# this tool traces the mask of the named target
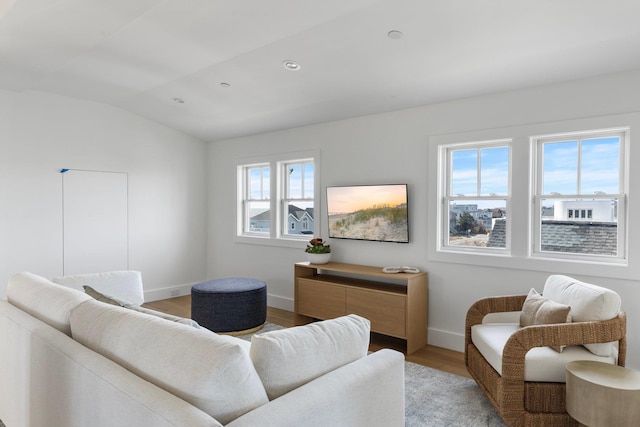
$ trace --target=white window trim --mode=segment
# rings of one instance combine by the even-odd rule
[[[630,219],[629,212],[640,213],[640,186],[629,187],[630,164],[640,164],[640,150],[628,150],[632,140],[640,135],[635,129],[640,129],[640,111],[631,113],[504,127],[429,136],[427,163],[428,170],[427,193],[428,261],[512,269],[537,271],[543,274],[556,274],[636,280],[640,275],[640,240],[629,237],[638,234],[640,225],[633,222],[627,223],[626,264],[554,259],[531,257],[533,212],[531,206],[534,202],[533,182],[535,171],[530,141],[531,136],[556,134],[575,129],[594,129],[631,128],[626,148],[624,180],[627,186],[626,217]],[[459,253],[448,251],[439,251],[441,232],[439,176],[439,146],[467,141],[480,141],[512,138],[511,166],[514,171],[511,182],[511,228],[511,251],[509,255],[478,253]]]
[[[441,252],[489,254],[508,256],[511,250],[511,220],[507,221],[505,248],[486,248],[459,246],[447,244],[449,233],[448,206],[452,200],[461,201],[467,201],[505,199],[506,209],[510,213],[511,203],[511,185],[512,169],[511,164],[512,140],[507,138],[478,141],[438,145],[438,198],[439,202],[438,217],[438,246],[437,251]],[[450,194],[450,180],[452,176],[452,169],[451,152],[457,150],[480,149],[505,146],[509,148],[508,189],[508,195],[488,196],[455,196]]]
[[[280,219],[280,223],[281,225],[278,234],[279,238],[284,239],[291,239],[308,241],[314,236],[310,235],[290,235],[284,232],[289,229],[287,224],[288,216],[288,211],[287,204],[293,201],[298,201],[302,202],[309,199],[304,199],[304,178],[303,180],[302,199],[298,198],[287,198],[288,192],[285,167],[286,169],[290,165],[314,163],[314,187],[317,177],[315,159],[311,157],[308,158],[296,159],[278,162],[278,178],[282,180],[280,185],[281,193],[280,202],[282,215]],[[316,223],[315,213],[320,211],[315,209],[316,207],[316,188],[314,188],[314,227]]]
[[[628,261],[627,228],[628,167],[627,154],[629,150],[629,140],[630,130],[628,126],[603,129],[584,130],[544,135],[538,135],[530,137],[532,160],[532,187],[531,192],[533,196],[532,211],[532,234],[530,256],[535,258],[557,260],[627,265]],[[541,194],[539,190],[543,188],[542,163],[542,148],[544,143],[560,139],[578,139],[602,137],[617,134],[620,138],[620,178],[619,189],[621,193],[601,195],[574,194],[558,195]],[[546,252],[539,249],[541,245],[541,207],[542,199],[582,199],[608,199],[616,198],[618,202],[617,238],[619,243],[617,256],[610,256],[553,252]]]
[[[244,226],[248,223],[249,218],[246,217],[248,214],[245,204],[250,201],[259,201],[257,200],[249,199],[247,193],[248,188],[247,183],[249,178],[248,171],[251,168],[270,166],[269,162],[261,162],[242,165],[238,165],[237,169],[238,171],[238,212],[237,229],[238,235],[242,235],[248,237],[265,238],[269,237],[266,233],[254,232],[244,230]],[[273,178],[271,171],[270,173],[270,196],[268,200],[271,206],[274,193],[271,191]]]
[[[321,198],[320,183],[320,150],[308,150],[264,155],[237,159],[236,164],[236,230],[234,238],[235,243],[296,248],[305,248],[310,236],[294,236],[282,234],[282,229],[286,221],[282,216],[283,208],[284,184],[280,170],[282,165],[302,160],[313,159],[314,165],[314,209],[317,213],[318,219],[314,218],[314,227],[317,234],[321,228],[322,223],[320,215]],[[243,232],[244,179],[243,174],[244,168],[262,164],[269,164],[271,168],[270,181],[270,210],[276,214],[272,215],[269,235],[247,232]]]

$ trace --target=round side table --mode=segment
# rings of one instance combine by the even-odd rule
[[[640,426],[640,373],[620,366],[593,361],[576,361],[566,364],[566,411],[578,422],[589,427],[634,426]]]

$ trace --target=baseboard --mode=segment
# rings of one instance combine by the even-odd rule
[[[456,351],[460,352],[464,352],[464,334],[453,333],[449,331],[445,331],[432,328],[428,328],[428,344],[431,345]]]
[[[144,294],[145,302],[149,302],[173,298],[179,296],[190,295],[192,286],[197,283],[193,283],[189,284],[185,284],[153,290],[145,291]],[[271,307],[293,312],[294,310],[294,303],[293,299],[270,294],[267,294],[267,305]]]
[[[197,283],[191,283],[189,284],[185,284],[169,287],[164,288],[145,291],[144,294],[145,302],[149,302],[166,299],[178,297],[179,296],[190,295],[191,291],[191,287]]]
[[[287,298],[275,295],[269,294],[267,296],[267,304],[268,306],[292,312],[294,311],[294,302],[292,298]]]

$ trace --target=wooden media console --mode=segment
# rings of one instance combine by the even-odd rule
[[[371,320],[371,331],[406,340],[408,355],[427,344],[428,283],[427,272],[386,274],[379,267],[330,262],[326,264],[311,264],[306,261],[294,264],[295,292],[295,323],[301,325],[311,322],[315,319],[328,319],[350,314],[357,314]]]

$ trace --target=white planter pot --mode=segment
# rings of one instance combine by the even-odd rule
[[[310,253],[306,253],[308,261],[313,264],[325,264],[329,262],[331,257],[331,253],[317,254]]]

